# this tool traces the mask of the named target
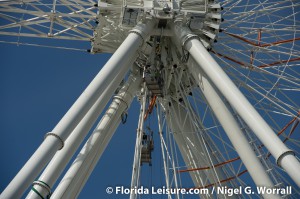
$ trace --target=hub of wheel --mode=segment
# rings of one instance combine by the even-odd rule
[[[220,25],[222,21],[221,12],[222,8],[221,5],[213,0],[197,0],[193,1],[175,0],[125,0],[121,1],[105,0],[100,0],[96,6],[99,7],[97,20],[97,24],[94,31],[94,36],[92,40],[92,46],[91,53],[97,53],[106,52],[113,53],[126,37],[129,30],[133,28],[140,21],[149,18],[154,18],[158,19],[157,29],[153,31],[153,35],[171,36],[169,24],[179,18],[198,36],[202,43],[207,49],[210,48],[212,43],[216,41],[217,35],[220,29]]]

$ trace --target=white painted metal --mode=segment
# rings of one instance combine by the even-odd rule
[[[283,167],[289,175],[296,183],[300,188],[300,172],[295,172],[295,170],[300,170],[300,164],[290,149],[288,149],[276,135],[270,127],[259,114],[235,85],[214,59],[212,57],[193,33],[184,25],[179,20],[173,25],[173,30],[177,38],[198,64],[231,105],[239,114],[251,129],[276,159],[279,166]],[[285,164],[281,164],[281,162],[285,162]]]
[[[84,172],[78,179],[79,184],[78,182],[74,187],[73,185],[72,193],[70,194],[70,198],[77,198],[81,191],[85,185],[88,179],[95,167],[102,155],[105,149],[113,135],[113,134],[119,126],[121,116],[109,127],[107,134],[112,136],[106,136],[102,142],[101,143],[97,143],[98,147],[95,151],[95,155],[91,156],[92,158],[88,159],[88,163],[86,160],[86,164],[90,165]],[[130,81],[126,83],[129,84],[132,79],[132,84],[130,85],[131,87],[124,91],[124,89],[120,91],[119,92],[118,96],[121,96],[122,99],[128,97],[129,94],[133,98],[136,93],[140,90],[140,83],[139,70],[136,65],[134,65],[132,73],[133,73],[130,80]],[[123,102],[127,104],[127,109],[126,107],[125,112],[130,106],[132,99],[130,100],[124,100]]]
[[[204,138],[202,137],[203,133],[200,129],[204,129],[203,125],[198,119],[198,123],[196,127],[193,121],[192,115],[179,104],[173,101],[170,109],[172,109],[172,115],[174,119],[180,130],[174,137],[178,145],[183,145],[184,151],[189,151],[189,157],[186,152],[182,154],[183,157],[187,156],[193,163],[190,168],[199,168],[211,165],[212,169],[204,171],[205,175],[198,173],[193,175],[198,178],[202,176],[202,179],[198,179],[198,182],[194,185],[200,187],[204,187],[208,184],[200,184],[205,180],[204,175],[209,179],[209,183],[213,184],[217,187],[227,186],[229,187],[232,185],[228,182],[221,184],[220,181],[228,178],[224,171],[221,167],[214,167],[212,166],[219,163],[215,156],[207,150]],[[225,194],[218,194],[218,198],[224,198],[229,197]],[[238,198],[234,194],[231,198]]]
[[[95,154],[92,159],[88,159],[89,162],[85,164],[90,164],[89,168],[87,170],[86,169],[84,174],[82,174],[78,180],[80,182],[75,185],[71,194],[71,198],[77,198],[81,191],[85,185],[89,177],[93,171],[104,151],[111,138],[110,136],[106,136],[102,142],[97,144],[99,148],[95,151]],[[132,72],[132,76],[130,77],[134,83],[136,87],[140,85],[138,82],[140,81],[139,74],[139,68],[135,65],[134,64]],[[119,125],[120,121],[119,122],[120,118],[119,116],[118,120],[114,122],[114,123],[109,129],[107,134],[112,136],[114,131],[115,132]],[[130,102],[129,101],[127,104],[127,110],[130,106]],[[132,96],[133,95],[137,94],[135,92],[131,92]],[[119,90],[119,95],[123,94]],[[130,94],[127,91],[126,95]],[[141,88],[139,87],[136,89],[138,90]],[[127,82],[128,85],[131,82]]]
[[[201,90],[213,112],[221,124],[230,140],[240,157],[248,171],[255,183],[258,187],[262,186],[267,187],[274,187],[274,185],[255,153],[251,147],[247,139],[243,133],[240,127],[231,113],[228,109],[223,101],[217,92],[201,69],[194,60],[193,58],[189,58],[188,67],[191,74],[198,83],[199,87]],[[268,198],[272,199],[279,198],[281,197],[279,195],[271,194],[267,194],[262,194],[264,198]]]
[[[162,156],[164,168],[165,179],[166,183],[166,188],[168,189],[172,188],[170,187],[169,178],[169,169],[167,167],[166,161],[164,148],[163,145],[163,134],[162,125],[161,116],[161,112],[157,110],[158,125],[160,140]],[[172,194],[168,193],[168,199],[172,199],[171,195]]]
[[[74,161],[72,165],[54,192],[51,198],[76,198],[78,194],[84,183],[93,169],[100,158],[102,154],[109,142],[115,131],[115,130],[120,122],[121,115],[128,107],[131,103],[134,96],[136,92],[140,86],[140,79],[136,71],[135,73],[130,76],[128,82],[120,89],[119,93],[115,96],[113,101],[103,117],[94,131],[80,152],[78,156]]]
[[[94,153],[94,155],[91,155],[90,158],[87,159],[86,164],[87,165],[89,165],[89,167],[80,172],[82,172],[82,175],[80,175],[77,181],[80,182],[73,185],[72,184],[72,189],[71,193],[68,194],[68,198],[72,199],[75,198],[79,197],[79,195],[84,187],[89,178],[91,174],[95,168],[103,153],[107,145],[111,139],[113,137],[108,136],[106,137],[105,137],[99,145],[100,149],[99,152],[97,149]],[[107,134],[111,135],[115,134],[114,133],[117,129],[120,123],[120,121],[117,121],[117,122],[110,126],[110,127],[107,132]],[[104,147],[100,145],[104,144]]]
[[[172,119],[171,115],[172,115],[171,111],[168,109],[166,105],[165,106],[166,101],[162,101],[164,102],[161,102],[161,106],[164,108],[168,125],[172,131],[174,133],[178,133],[178,131],[180,135],[180,130],[176,121]],[[174,181],[175,188],[179,188],[179,186],[177,178],[178,176],[174,158],[173,153],[172,147],[170,144],[170,153],[167,153],[172,166],[173,171],[173,177],[172,181]],[[189,157],[189,151],[184,151],[186,155],[186,156],[183,157],[186,163],[190,163],[189,161],[192,159],[187,159],[185,158]],[[178,144],[178,146],[181,152],[182,152],[181,149],[186,149],[184,148],[185,144],[183,143]],[[179,199],[180,195],[176,195],[176,198]],[[162,137],[162,141],[165,143]],[[173,133],[175,139],[176,139],[174,134]],[[167,151],[167,148],[166,149]]]
[[[14,199],[21,198],[21,197],[23,193],[30,185],[38,174],[36,171],[41,171],[46,164],[48,163],[49,159],[51,159],[53,155],[61,145],[54,136],[48,136],[28,161],[27,164],[24,165],[22,169],[14,179],[1,194],[0,197],[2,199]]]
[[[210,47],[210,43],[217,38],[222,19],[220,4],[210,0],[203,0],[183,1],[175,0],[165,1],[147,0],[99,1],[95,6],[93,1],[81,0],[77,2],[66,0],[58,1],[54,0],[52,8],[38,1],[26,0],[7,1],[3,0],[0,6],[0,18],[10,22],[0,26],[0,35],[91,41],[92,45],[91,53],[114,52],[127,35],[127,29],[136,24],[140,20],[152,16],[159,19],[167,19],[169,24],[175,17],[183,17],[188,24],[192,32],[179,22],[175,32],[183,45],[195,59],[195,63],[188,65],[195,79],[200,81],[199,85],[213,110],[257,185],[272,187],[273,185],[260,164],[227,107],[221,99],[217,89],[221,92],[257,135],[277,160],[277,164],[286,170],[293,179],[300,185],[299,163],[290,150],[282,144],[271,129],[234,85],[205,49]],[[49,170],[46,170],[40,180],[52,186],[61,170],[67,162],[67,158],[79,144],[103,106],[116,87],[117,83],[122,77],[136,58],[139,45],[146,37],[147,33],[163,38],[172,36],[173,32],[169,27],[153,29],[154,21],[146,25],[140,25],[132,31],[104,68],[61,121],[47,137],[36,152],[0,197],[1,198],[18,198],[31,182],[38,174],[56,151],[64,146],[58,158],[49,164]],[[232,27],[243,32],[250,38],[257,29],[256,25],[267,29],[269,35],[290,39],[289,32],[284,35],[277,35],[275,29],[289,31],[293,29],[293,47],[283,47],[292,51],[275,54],[280,55],[289,54],[289,60],[293,60],[297,53],[295,41],[297,37],[295,19],[283,26],[289,19],[276,13],[279,7],[274,7],[267,5],[272,3],[267,1],[260,4],[250,3],[239,4],[240,2],[223,1],[223,5],[234,3],[225,13],[236,16],[226,28]],[[183,136],[183,132],[194,132],[194,126],[188,124],[196,118],[181,110],[177,103],[171,103],[177,107],[172,107],[167,115],[171,128],[175,132],[174,137],[188,167],[195,168],[199,166],[195,160],[195,153],[202,147],[201,153],[206,153],[204,141],[201,146],[194,142],[196,137],[188,136]],[[59,188],[66,193],[62,198],[76,198],[87,180],[111,137],[100,134],[101,141],[94,141],[95,145],[75,175],[76,168],[71,168],[70,175],[76,179],[66,188]],[[231,51],[248,58],[255,59],[253,55],[260,51],[266,51],[265,56],[275,57],[273,53],[274,49],[245,42],[255,50],[248,48]],[[133,168],[133,185],[138,186],[140,167],[139,163],[140,145],[140,139],[144,114],[141,113],[138,132],[135,161]],[[168,57],[166,48],[171,46],[161,44],[157,47],[163,47],[160,59],[166,69],[173,62],[179,65],[183,63],[174,61],[180,57],[177,53],[181,46],[176,50],[172,48],[173,57]],[[200,172],[193,172],[192,177],[195,184],[204,185],[201,179],[208,178],[213,182],[219,182],[210,173]],[[136,22],[128,24],[118,22],[125,14],[125,9],[133,9],[138,14]],[[239,27],[239,21],[250,19],[254,12],[259,20],[254,22],[252,27]],[[159,48],[153,48],[152,52],[148,54],[142,48],[140,67],[149,60],[141,58],[150,56],[154,59],[154,55]],[[119,124],[119,118],[111,119],[118,124],[110,122],[105,133],[111,136]],[[169,74],[163,91],[169,92],[176,75]],[[273,23],[269,20],[266,25],[262,23],[260,13],[269,17],[268,9],[277,21]],[[239,18],[237,13],[232,12],[237,7],[250,7],[249,15],[244,13]],[[180,66],[178,83],[186,77],[182,66]],[[178,187],[174,159],[172,163],[176,187]],[[47,189],[35,186],[44,197],[47,193]],[[216,168],[217,178],[224,179],[223,173]],[[297,85],[293,78],[298,79],[287,73],[285,77]],[[123,100],[114,99],[120,105],[119,109],[124,109]],[[95,101],[97,105],[97,114],[86,113],[95,109]],[[190,147],[185,140],[190,140],[197,147]],[[291,3],[293,12],[290,16],[295,18],[294,7],[298,5]],[[284,62],[283,56],[278,56],[279,63]],[[264,58],[257,61],[268,65]],[[146,93],[143,102],[143,112],[145,109]],[[216,162],[213,155],[208,154],[212,159],[212,163]],[[286,42],[276,40],[275,45]],[[299,87],[288,87],[285,89],[296,89]],[[112,104],[110,108],[116,108],[117,104]],[[64,13],[69,7],[72,12]],[[264,197],[276,198],[276,196],[269,195]],[[268,42],[257,39],[258,43]],[[286,71],[278,69],[278,74]],[[91,24],[95,19],[98,25]],[[273,32],[268,23],[273,25]],[[275,2],[279,5],[285,1]],[[24,15],[19,19],[18,14]],[[169,71],[175,72],[173,67]],[[263,7],[258,10],[254,7]],[[14,31],[19,28],[19,33]],[[225,40],[224,45],[228,47]],[[110,84],[109,89],[105,88]],[[277,70],[277,66],[272,69]],[[102,92],[102,97],[98,98]],[[294,113],[289,114],[294,117]]]
[[[99,98],[82,120],[67,139],[64,148],[56,153],[45,169],[41,175],[38,180],[44,182],[52,188],[54,184],[78,148],[84,139],[99,116],[101,114],[107,103],[110,100],[111,96],[107,94],[113,92],[112,88],[114,88],[118,85],[122,78],[119,73],[110,84],[107,89],[103,92]],[[49,194],[47,189],[42,186],[35,185],[34,187],[44,198]],[[29,199],[40,199],[40,196],[35,193],[34,191],[30,191],[27,197]]]
[[[146,83],[144,81],[141,94],[142,101],[141,99],[141,104],[139,118],[137,132],[135,148],[133,164],[132,172],[131,187],[132,188],[138,187],[139,185],[139,181],[141,162],[141,155],[142,139],[144,127],[144,117],[146,110],[146,104],[147,96],[148,92],[146,87]],[[130,195],[130,199],[136,199],[137,197],[137,193],[133,192],[131,192]]]
[[[66,140],[73,130],[96,101],[109,85],[118,73],[125,70],[121,70],[123,66],[128,66],[127,71],[129,68],[131,59],[136,55],[136,52],[152,30],[155,24],[155,20],[149,20],[145,24],[141,23],[136,26],[109,60],[86,89],[56,126],[51,133],[56,136],[47,136],[45,140],[38,149],[10,183],[3,192],[0,197],[5,199],[12,198],[14,199],[19,198],[30,185],[53,156],[58,149],[64,147],[60,142]],[[44,144],[49,138],[56,137],[56,143]],[[120,75],[124,76],[126,72]],[[115,88],[111,90],[117,89]]]
[[[187,147],[186,143],[183,141],[185,140],[183,137],[182,132],[178,125],[177,121],[174,117],[174,115],[172,109],[168,109],[166,108],[166,110],[168,110],[166,114],[167,123],[173,134],[175,140],[185,162],[188,168],[197,168],[197,166],[191,155],[191,152],[189,147]],[[206,179],[206,176],[202,173],[195,171],[197,172],[193,172],[189,173],[192,179],[195,186],[202,186],[205,184],[204,179]],[[208,196],[204,195],[200,195],[201,198],[211,198]],[[165,107],[167,106],[161,105]]]

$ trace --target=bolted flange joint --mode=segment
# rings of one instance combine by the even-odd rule
[[[182,47],[186,48],[185,47],[188,41],[189,42],[191,40],[195,39],[200,40],[198,35],[190,33],[186,35],[181,39],[182,45]]]
[[[118,99],[118,100],[126,105],[126,109],[124,110],[127,110],[129,106],[128,107],[128,103],[121,97],[122,96],[116,95],[112,98],[114,99]]]
[[[35,181],[31,184],[34,186],[37,185],[35,186],[40,186],[42,188],[47,190],[48,194],[48,196],[51,196],[52,192],[51,191],[51,187],[46,183],[42,181],[38,180],[39,181]],[[39,192],[36,191],[38,190],[36,190],[32,187],[35,193],[36,193],[40,196],[41,196]]]
[[[45,139],[49,136],[53,136],[59,140],[61,144],[61,147],[57,150],[61,150],[64,146],[64,140],[56,134],[55,134],[51,132],[50,132],[46,134],[44,138]]]
[[[283,152],[276,160],[276,164],[280,167],[282,168],[281,164],[281,160],[288,155],[291,155],[295,156],[295,152],[291,150],[290,150]]]
[[[156,20],[151,18],[152,19],[148,19],[144,21],[146,22],[138,23],[131,31],[130,29],[129,34],[132,33],[133,33],[137,35],[141,38],[142,42],[141,44],[142,46],[145,40],[146,40],[149,33],[153,28],[156,23]]]
[[[145,40],[144,40],[143,36],[140,32],[135,30],[135,29],[132,30],[128,32],[131,33],[138,35],[141,39],[142,41],[141,46],[143,44]]]

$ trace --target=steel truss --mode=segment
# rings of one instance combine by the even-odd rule
[[[167,187],[180,187],[172,151],[177,149],[167,147],[162,134],[163,124],[162,114],[186,165],[185,171],[188,171],[196,188],[244,185],[237,180],[232,180],[243,174],[234,174],[226,164],[231,161],[224,159],[217,149],[196,109],[190,102],[189,97],[197,89],[228,137],[244,166],[257,186],[276,187],[277,185],[266,169],[266,164],[258,157],[260,149],[264,146],[275,159],[277,165],[286,171],[292,180],[300,187],[300,164],[296,156],[297,151],[288,148],[250,102],[248,98],[228,75],[216,60],[221,57],[246,68],[255,63],[255,51],[250,52],[250,65],[246,65],[238,60],[214,51],[212,46],[220,30],[221,18],[221,5],[212,1],[194,1],[190,3],[183,1],[158,1],[150,6],[151,1],[124,1],[117,2],[113,1],[101,2],[61,0],[50,4],[39,4],[39,1],[24,1],[19,5],[13,5],[8,1],[1,2],[0,16],[11,23],[0,26],[0,35],[21,36],[34,36],[50,38],[77,40],[88,40],[92,42],[91,53],[104,52],[114,52],[113,55],[78,99],[51,132],[47,133],[44,141],[3,192],[0,196],[1,199],[20,198],[33,182],[33,188],[26,198],[45,198],[52,194],[50,198],[77,198],[119,124],[123,113],[129,108],[134,97],[139,97],[141,105],[135,149],[131,187],[139,187],[141,159],[142,135],[144,128],[144,121],[147,117],[146,102],[149,97],[153,98],[152,107],[157,104],[158,125]],[[54,192],[51,189],[77,149],[113,95],[113,99],[110,105],[78,156]],[[266,44],[256,44],[245,38],[231,33],[223,33],[256,47],[263,48],[275,45],[289,43],[291,40],[284,39]],[[269,62],[252,70],[261,70],[279,63]],[[257,146],[250,142],[250,138],[255,135],[263,145]],[[261,194],[265,198],[281,198],[280,194]],[[21,21],[5,13],[22,13]],[[108,34],[111,30],[121,26],[119,33]],[[120,84],[129,70],[130,74],[125,84]],[[201,198],[213,198],[213,195],[199,194]],[[291,124],[299,120],[299,115],[291,113],[295,118]],[[38,180],[34,181],[47,164],[48,165]],[[95,27],[90,23],[94,20],[101,24]],[[202,29],[196,30],[197,24],[202,21]],[[59,9],[59,5],[66,5],[67,11]],[[167,170],[170,161],[174,173]],[[219,194],[218,198],[227,198],[227,194]],[[289,75],[285,81],[291,81],[294,77]],[[21,26],[28,31],[16,31]],[[137,194],[130,194],[131,199],[137,198]],[[202,9],[194,9],[195,3]],[[258,41],[261,41],[261,33],[258,33]],[[298,61],[290,57],[291,62]],[[106,16],[117,16],[110,19]],[[172,182],[167,180],[173,176]],[[228,178],[233,173],[235,177]],[[121,25],[116,26],[118,20]],[[293,41],[300,40],[294,37]],[[287,63],[281,59],[282,64]],[[180,5],[182,10],[179,15]]]

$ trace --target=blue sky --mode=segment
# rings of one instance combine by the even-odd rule
[[[79,96],[105,63],[110,56],[110,54],[94,55],[84,52],[35,47],[10,45],[0,44],[1,61],[0,62],[0,133],[1,137],[0,152],[1,161],[0,172],[0,193],[3,190],[34,152],[42,142],[46,133],[52,130],[58,122]],[[88,181],[79,198],[94,198],[117,199],[128,198],[128,195],[107,195],[105,191],[106,187],[111,186],[123,185],[127,187],[130,186],[135,139],[139,109],[139,105],[135,99],[129,113],[126,125],[121,124],[102,157],[91,177]],[[164,183],[161,157],[159,152],[160,148],[157,142],[155,149],[155,154],[152,167],[147,166],[143,167],[143,185],[150,187],[152,183],[158,186]],[[63,46],[65,41],[54,41],[58,44],[62,42],[61,46]],[[49,40],[44,43],[49,44],[54,40]],[[85,43],[85,47],[89,48],[89,43]],[[161,198],[150,196],[146,198]],[[157,132],[155,134],[157,140]],[[189,174],[185,173],[185,177]]]
[[[0,102],[0,130],[3,142],[0,146],[0,155],[1,159],[0,174],[1,178],[0,185],[0,191],[1,193],[4,189],[35,151],[42,142],[46,133],[51,131],[83,91],[109,58],[111,54],[98,54],[94,55],[84,52],[55,49],[27,46],[5,45],[0,45],[1,56],[0,79],[0,89],[1,95]],[[128,112],[128,116],[126,124],[121,124],[101,158],[93,173],[81,193],[79,198],[115,198],[116,195],[107,195],[105,191],[106,187],[111,186],[111,187],[120,186],[130,187],[134,149],[139,110],[139,104],[135,98]],[[154,130],[154,134],[156,141],[154,152],[152,168],[146,165],[142,167],[142,184],[147,187],[155,186],[160,188],[164,183],[163,164],[158,141],[157,127],[154,128],[154,119],[151,115],[145,125],[150,125]],[[128,195],[118,195],[117,199],[128,198]],[[189,178],[187,172],[182,178]],[[165,196],[153,197],[154,198],[162,198]]]
[[[45,133],[50,132],[101,68],[110,55],[106,54],[100,55],[92,55],[85,52],[81,52],[24,46],[1,45],[0,89],[1,95],[0,102],[0,130],[3,142],[0,146],[1,167],[0,172],[1,179],[0,184],[0,190],[2,191],[38,147],[43,140]],[[138,105],[135,100],[134,106],[129,114],[128,121],[125,128],[119,128],[108,147],[101,160],[99,165],[87,184],[80,198],[85,198],[95,196],[102,198],[106,197],[105,189],[108,185],[113,186],[117,184],[130,185],[131,171],[137,119]]]
[[[0,71],[0,111],[0,129],[2,142],[0,146],[0,155],[1,159],[0,174],[1,179],[0,184],[0,193],[3,190],[30,157],[42,142],[45,134],[53,129],[58,122],[79,96],[109,58],[110,54],[101,54],[93,55],[83,52],[24,46],[7,45],[1,44],[0,47],[1,54]],[[105,191],[106,187],[111,186],[113,187],[121,185],[128,187],[130,185],[135,139],[139,109],[139,105],[135,99],[129,113],[126,125],[121,124],[102,157],[91,177],[88,181],[79,198],[103,198],[108,199],[117,197],[115,194],[107,195]],[[163,164],[161,159],[159,143],[156,143],[155,150],[155,154],[152,167],[144,166],[142,174],[144,186],[150,187],[151,185],[160,186],[164,183],[164,175],[162,170]],[[128,198],[128,195],[118,195],[117,199]],[[149,196],[149,198],[166,198],[163,196]],[[154,123],[154,119],[149,123]],[[157,132],[155,134],[157,140]],[[186,173],[184,177],[189,175]]]

